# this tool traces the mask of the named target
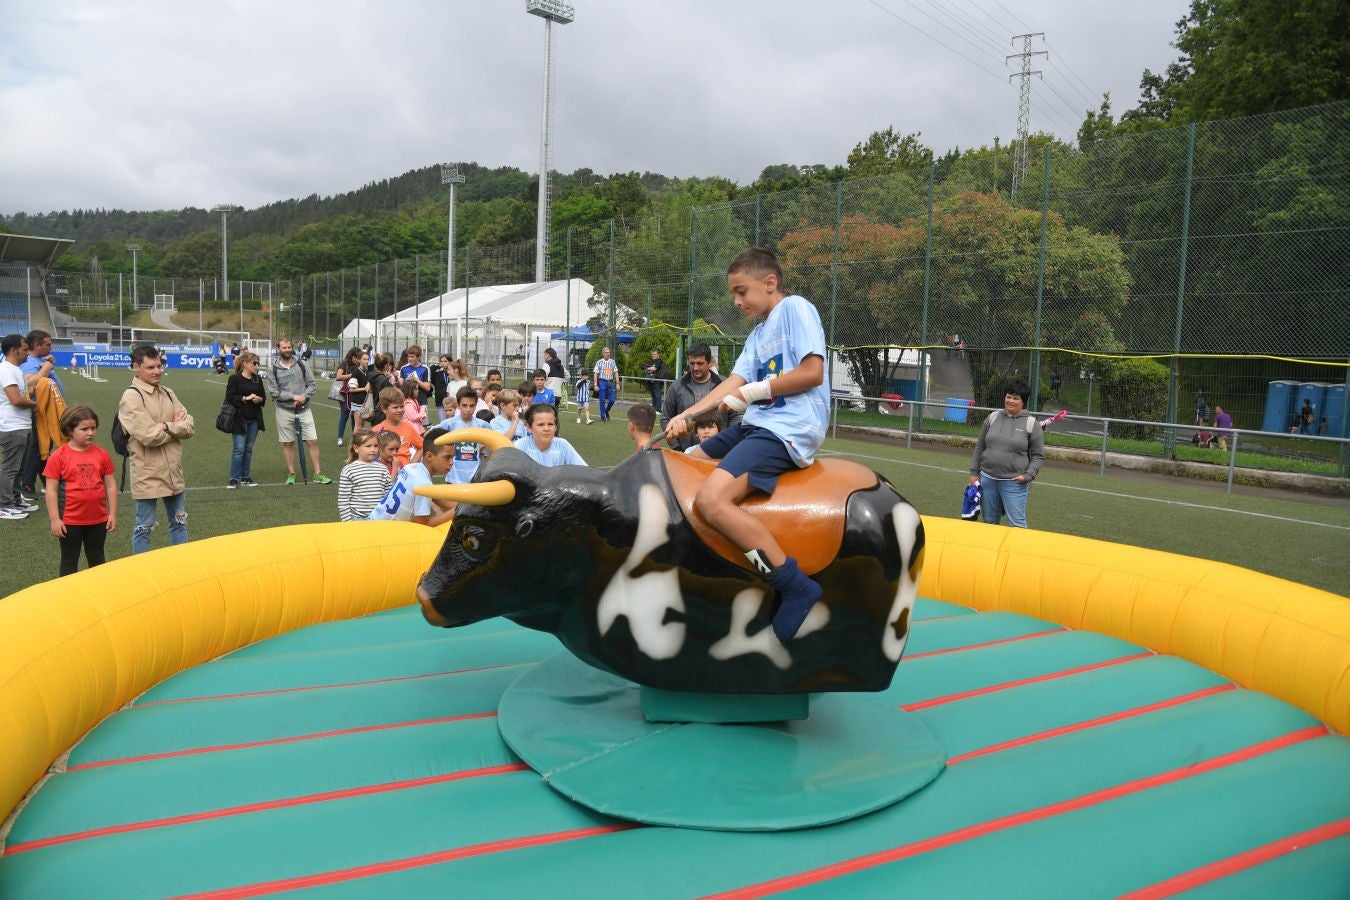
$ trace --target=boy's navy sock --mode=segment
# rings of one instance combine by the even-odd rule
[[[821,597],[824,589],[801,571],[795,559],[789,556],[782,565],[775,567],[768,562],[762,551],[754,550],[745,554],[752,564],[762,573],[780,596],[781,603],[773,619],[773,629],[780,642],[785,643],[794,637],[817,600]]]

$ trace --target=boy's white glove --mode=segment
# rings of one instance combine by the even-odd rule
[[[743,413],[751,403],[772,399],[771,380],[766,379],[759,382],[748,383],[740,387],[739,391],[728,394],[722,401],[735,413]]]

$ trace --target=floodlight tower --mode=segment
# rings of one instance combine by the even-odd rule
[[[541,136],[541,155],[537,210],[535,282],[544,282],[547,277],[548,226],[549,225],[551,200],[549,184],[550,156],[550,136],[552,113],[553,23],[564,25],[574,21],[574,9],[571,5],[555,0],[526,0],[527,12],[545,20],[544,91]]]
[[[441,300],[441,318],[443,318],[444,297],[449,294],[453,286],[454,233],[456,200],[456,185],[465,183],[465,176],[459,172],[458,165],[441,164],[441,184],[449,186],[449,196],[446,288]],[[463,358],[464,338],[468,315],[467,302],[467,286],[466,289],[466,307],[464,324],[460,332],[457,344],[456,358]]]
[[[227,243],[227,214],[235,208],[232,204],[219,204],[210,211],[221,213],[221,280],[222,290],[219,300],[228,301],[228,266]],[[240,331],[244,332],[244,321],[241,288],[240,301]]]
[[[133,259],[133,312],[136,308],[137,288],[137,255],[142,246],[138,244],[133,243],[127,245],[127,249],[132,253]],[[119,299],[119,310],[118,308],[119,326],[118,339],[119,343],[123,341],[122,330],[122,325],[123,317],[121,304]]]

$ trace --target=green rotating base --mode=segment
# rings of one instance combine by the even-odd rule
[[[557,792],[602,814],[650,824],[734,831],[773,831],[797,829],[843,821],[892,805],[931,783],[944,769],[947,753],[917,717],[899,710],[882,695],[851,693],[813,696],[810,717],[804,721],[746,725],[655,723],[644,719],[638,685],[591,667],[563,651],[527,670],[503,694],[497,712],[502,739]]]

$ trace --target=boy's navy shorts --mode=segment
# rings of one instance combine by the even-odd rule
[[[725,470],[735,478],[747,473],[750,487],[771,495],[781,474],[798,468],[781,439],[768,429],[741,422],[724,430],[698,445],[710,458],[719,460],[717,468]]]

